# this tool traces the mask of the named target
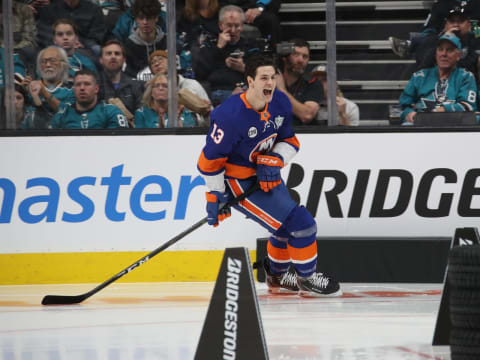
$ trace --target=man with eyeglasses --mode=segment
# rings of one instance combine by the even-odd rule
[[[125,62],[125,50],[123,45],[118,39],[113,39],[106,42],[102,47],[100,61],[103,70],[100,75],[99,82],[99,99],[104,100],[119,107],[127,118],[131,126],[133,127],[134,112],[141,106],[141,99],[144,92],[144,82],[132,78],[123,72],[122,69]]]
[[[81,129],[122,128],[128,128],[127,119],[118,107],[110,104],[106,104],[102,101],[98,102],[98,94],[99,88],[97,82],[95,73],[87,69],[83,69],[75,74],[73,87],[76,100],[72,103],[61,103],[57,112],[51,122],[51,128],[56,129]]]
[[[233,94],[243,91],[244,84],[244,73],[245,69],[244,56],[246,55],[256,47],[252,40],[245,39],[240,36],[242,31],[245,20],[245,15],[243,11],[240,7],[233,5],[228,5],[221,8],[219,15],[219,26],[220,32],[216,44],[211,44],[202,47],[198,53],[198,57],[193,61],[196,78],[201,81],[207,81],[210,86],[212,103],[217,106]]]
[[[33,128],[47,128],[51,119],[58,109],[60,102],[70,102],[74,100],[74,96],[71,85],[68,81],[68,73],[69,67],[67,54],[62,48],[55,46],[50,46],[40,51],[37,57],[37,68],[40,75],[40,80],[32,80],[31,76],[26,76],[22,84],[27,87],[31,96],[38,115],[33,124]]]
[[[274,46],[281,41],[281,29],[278,14],[281,4],[281,0],[219,0],[220,5],[222,6],[230,4],[236,5],[240,7],[244,10],[247,24],[250,24],[258,28],[263,38],[269,39],[270,45]]]

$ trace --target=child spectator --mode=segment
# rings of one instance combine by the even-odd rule
[[[97,71],[95,65],[91,59],[77,51],[76,47],[78,44],[78,30],[73,20],[69,19],[58,19],[53,26],[53,40],[54,44],[64,49],[67,54],[69,66],[68,75],[68,80],[72,82],[76,72],[86,67],[96,73]]]

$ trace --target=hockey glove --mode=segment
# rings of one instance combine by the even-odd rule
[[[267,192],[279,185],[281,182],[281,169],[284,165],[282,156],[278,154],[273,152],[269,152],[269,153],[257,156],[257,179],[260,185],[261,189],[265,192]]]
[[[213,225],[214,227],[218,226],[220,222],[227,218],[231,216],[231,212],[230,208],[220,209],[220,206],[228,201],[228,196],[226,193],[222,193],[217,191],[206,192],[207,206],[206,204],[207,216],[207,221],[209,225]]]

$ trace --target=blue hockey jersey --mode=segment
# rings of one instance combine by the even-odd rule
[[[439,106],[443,106],[447,112],[466,111],[476,111],[476,104],[477,88],[474,75],[463,68],[456,68],[445,81],[440,80],[438,74],[438,67],[436,66],[431,68],[423,69],[414,73],[405,88],[400,98],[400,104],[403,110],[401,118],[404,122],[406,117],[410,112],[429,112]]]
[[[256,174],[256,159],[259,153],[265,153],[272,150],[282,155],[286,164],[299,149],[299,143],[291,127],[292,117],[292,109],[290,101],[285,94],[277,90],[274,94],[271,102],[266,104],[265,110],[259,112],[252,108],[246,99],[246,93],[235,95],[229,98],[211,112],[211,126],[206,138],[206,143],[200,155],[197,166],[199,171],[205,177],[209,190],[222,190],[223,178],[246,179]]]

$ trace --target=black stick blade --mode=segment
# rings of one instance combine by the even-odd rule
[[[76,304],[81,302],[87,298],[89,296],[81,295],[72,296],[56,295],[46,295],[42,300],[42,305],[63,305]]]

